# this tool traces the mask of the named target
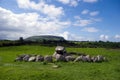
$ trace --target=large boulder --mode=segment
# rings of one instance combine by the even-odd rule
[[[47,55],[44,57],[44,61],[47,62],[53,62],[52,56]]]
[[[58,61],[66,61],[65,56],[64,56],[60,54],[56,54],[55,58],[57,62]]]
[[[36,60],[36,56],[32,56],[30,57],[29,57],[28,61],[31,62],[35,62]]]
[[[82,61],[84,62],[88,62],[88,60],[86,56],[82,56]]]
[[[85,58],[86,60],[85,61],[89,62],[93,61],[91,59],[91,56],[90,55],[86,55]]]
[[[58,54],[66,56],[66,52],[65,47],[61,46],[57,46],[55,49],[55,53],[53,55],[54,58],[56,54]]]
[[[65,47],[61,46],[58,46],[54,49],[57,51],[65,51]]]
[[[51,56],[55,58],[57,54],[57,52],[53,52],[55,53]]]
[[[76,62],[82,61],[82,57],[84,56],[80,55],[82,56],[79,56],[73,61]]]
[[[14,61],[23,61],[23,59],[25,56],[25,54],[21,54],[23,55],[18,55]]]
[[[106,61],[106,58],[101,55],[96,55],[98,56],[94,56],[91,58],[93,62],[101,62]]]
[[[40,61],[40,62],[44,61],[44,56],[40,55],[37,55],[36,57],[36,61]]]
[[[102,62],[105,61],[105,57],[104,57],[101,55],[97,55],[98,62]]]
[[[90,55],[85,55],[87,56],[82,55],[80,56],[79,56],[73,61],[76,62],[80,61],[87,62],[91,62],[91,59]]]
[[[27,62],[31,56],[32,55],[27,54],[23,57],[23,61],[26,61]]]
[[[67,56],[65,57],[66,61],[74,61],[75,59],[75,57],[73,56]]]
[[[94,62],[98,62],[98,58],[96,56],[92,56],[94,57],[91,57],[91,61]]]

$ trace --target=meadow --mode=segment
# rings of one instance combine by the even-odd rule
[[[25,45],[21,46],[14,46],[4,47],[0,47],[0,80],[120,80],[120,49],[114,49],[96,48],[80,48],[66,47],[66,50],[69,52],[79,52],[92,55],[97,55],[99,54],[105,56],[108,60],[108,62],[96,63],[78,62],[72,63],[74,62],[57,62],[56,64],[60,66],[59,68],[55,68],[51,67],[55,64],[52,63],[49,63],[45,64],[41,62],[14,62],[14,58],[15,59],[17,55],[25,53],[28,54],[35,54],[48,55],[52,55],[54,52],[55,47],[50,47],[30,45]]]

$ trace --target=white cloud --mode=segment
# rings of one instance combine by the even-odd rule
[[[92,32],[98,32],[99,30],[93,27],[86,27],[84,28],[80,31]]]
[[[82,1],[88,3],[94,3],[99,1],[97,0],[55,0],[64,4],[66,4],[70,6],[74,6],[74,7],[78,6],[79,2]]]
[[[33,1],[29,0],[17,0],[17,1],[19,8],[28,9],[30,9],[31,11],[31,9],[39,11],[42,13],[51,17],[58,17],[62,15],[64,15],[64,11],[62,7],[57,7],[54,5],[52,5],[46,4],[44,0],[40,0],[39,3],[36,3],[32,0]]]
[[[107,35],[102,35],[104,34],[100,35],[100,40],[108,40],[109,36]]]
[[[74,19],[78,20],[81,19],[83,19],[79,16],[74,16]]]
[[[71,0],[71,4],[69,5],[73,6],[77,6],[78,5],[78,1],[76,0]]]
[[[84,27],[94,23],[97,22],[101,21],[101,19],[93,18],[84,19],[78,16],[74,16],[74,20],[75,19],[73,23],[73,26]]]
[[[10,38],[15,39],[21,36],[26,37],[30,36],[31,35],[36,35],[45,34],[54,33],[58,32],[67,27],[71,24],[70,21],[59,21],[61,20],[54,18],[56,19],[52,19],[48,17],[43,17],[36,13],[26,13],[16,14],[10,11],[0,7],[0,26],[1,24],[0,29],[0,34],[2,34],[8,38],[12,37]]]
[[[76,7],[78,5],[79,1],[80,0],[56,0],[64,4],[68,4],[68,5]]]
[[[88,14],[89,12],[90,11],[86,9],[82,11],[81,14]]]
[[[78,19],[74,25],[77,26],[79,26],[83,27],[88,25],[91,24],[91,20],[81,19],[79,21]]]
[[[98,2],[98,0],[83,0],[83,2],[92,3]]]
[[[82,19],[81,17],[77,16],[73,17],[76,19],[74,23],[73,24],[74,26],[78,26],[82,27],[87,26],[90,24],[92,24],[92,20],[90,19]]]
[[[70,0],[58,0],[58,1],[63,3],[64,4],[69,4],[70,2]]]
[[[64,32],[60,34],[57,35],[64,37],[67,41],[69,39],[70,35],[71,34],[67,31]]]
[[[86,15],[84,14],[89,14],[91,16],[97,16],[99,13],[99,11],[91,11],[87,9],[85,9],[80,13],[82,14]]]
[[[63,37],[67,40],[72,40],[79,41],[83,41],[87,39],[84,37],[73,34],[67,31],[66,31],[62,33],[59,33],[58,35]]]
[[[94,12],[90,12],[90,16],[95,16],[99,14],[99,11],[92,11]]]
[[[120,39],[120,35],[115,35],[115,39]]]

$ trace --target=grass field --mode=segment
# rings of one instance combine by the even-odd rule
[[[84,62],[86,63],[80,62],[75,62],[77,63],[69,62],[61,62],[55,63],[60,66],[59,68],[55,68],[51,67],[54,65],[51,63],[45,64],[38,62],[15,62],[13,61],[18,54],[24,54],[22,53],[31,54],[35,54],[50,55],[54,53],[54,49],[55,47],[34,46],[29,46],[25,45],[27,46],[20,46],[4,47],[0,47],[0,80],[120,80],[120,50],[118,49],[113,49],[95,48],[67,48],[68,53],[69,51],[80,52],[92,55],[95,55],[100,54],[108,58],[109,61],[108,62],[96,63],[90,63]]]

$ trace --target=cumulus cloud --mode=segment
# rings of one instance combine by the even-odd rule
[[[64,32],[60,34],[57,35],[64,37],[67,41],[70,37],[70,33],[67,31]]]
[[[75,21],[73,24],[75,26],[77,26],[84,27],[94,23],[97,22],[101,21],[101,19],[96,19],[98,18],[94,19],[96,18],[91,18],[85,19],[78,16],[76,16],[74,17]]]
[[[86,40],[86,38],[82,36],[79,36],[75,34],[73,34],[67,31],[66,31],[62,33],[59,33],[58,35],[63,37],[67,40],[71,40],[80,41]]]
[[[109,36],[107,35],[102,35],[104,34],[100,35],[100,40],[108,40]]]
[[[84,15],[87,14],[89,14],[91,16],[97,16],[99,13],[99,11],[91,11],[87,9],[85,9],[80,13]]]
[[[81,1],[88,3],[94,3],[99,1],[97,0],[58,0],[56,1],[60,2],[64,4],[68,4],[67,5],[76,7],[79,3]]]
[[[86,27],[84,28],[80,31],[92,32],[98,32],[99,30],[93,27]]]
[[[58,0],[58,1],[63,3],[64,4],[69,4],[70,2],[70,0]]]
[[[120,39],[120,35],[116,34],[118,35],[115,35],[115,39]]]
[[[92,23],[92,20],[88,19],[84,19],[78,16],[73,17],[75,18],[75,22],[73,24],[74,26],[78,26],[83,27],[88,25]]]
[[[83,19],[79,19],[81,20],[77,20],[74,25],[75,26],[79,26],[83,27],[88,25],[91,24],[91,20]]]
[[[83,0],[83,2],[92,3],[98,2],[98,0]]]
[[[19,36],[27,37],[31,35],[35,35],[46,34],[58,32],[65,28],[66,27],[67,27],[71,24],[70,21],[62,21],[58,19],[52,19],[48,17],[43,17],[37,13],[26,13],[16,14],[9,10],[5,9],[1,7],[0,8],[0,34],[6,35],[5,36],[10,38],[11,37],[12,39],[16,39]]]
[[[78,5],[79,0],[56,0],[64,4],[67,4],[71,6],[75,6],[74,7]]]
[[[90,12],[90,16],[95,16],[99,14],[99,11],[92,11],[94,12]]]
[[[88,14],[89,12],[90,11],[86,9],[82,11],[81,14]]]
[[[17,0],[17,1],[19,8],[28,9],[30,9],[31,11],[31,9],[39,11],[42,13],[51,17],[58,17],[62,15],[64,15],[64,11],[62,7],[57,7],[54,5],[52,5],[46,4],[44,0],[41,0],[37,3],[36,3],[32,0],[33,1],[29,0]]]

